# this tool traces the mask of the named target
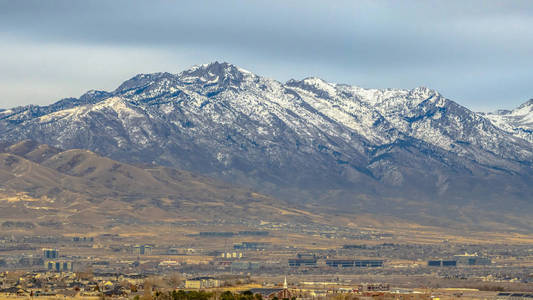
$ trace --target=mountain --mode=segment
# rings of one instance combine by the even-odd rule
[[[497,123],[493,117],[473,112],[429,88],[401,89],[368,89],[342,84],[331,83],[312,77],[283,83],[256,75],[231,64],[217,62],[194,67],[176,74],[165,73],[141,74],[129,79],[112,92],[92,91],[77,99],[68,98],[46,107],[32,106],[19,107],[0,111],[0,138],[12,142],[27,139],[65,149],[86,149],[122,162],[161,165],[196,172],[274,195],[295,204],[306,204],[322,211],[393,214],[432,222],[434,216],[443,215],[459,220],[482,216],[487,212],[511,212],[516,215],[529,217],[533,203],[533,149],[531,139]]]
[[[494,125],[507,132],[512,134],[517,137],[521,138],[533,143],[533,99],[531,99],[514,110],[502,110],[492,113],[484,114],[485,117],[492,121]]]
[[[5,221],[29,222],[35,226],[40,225],[46,229],[51,225],[80,230],[137,224],[185,223],[189,222],[204,223],[251,225],[264,221],[275,222],[311,222],[321,219],[274,198],[185,171],[157,166],[133,166],[106,158],[87,150],[74,149],[66,151],[30,141],[24,141],[16,144],[4,143],[0,145],[0,220]]]

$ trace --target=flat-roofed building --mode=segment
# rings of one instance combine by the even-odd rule
[[[453,267],[457,266],[457,261],[455,260],[444,260],[440,259],[442,260],[429,260],[428,262],[428,266],[433,267]]]
[[[152,253],[153,245],[146,244],[144,245],[136,245],[132,248],[134,248],[134,254],[141,255],[151,255]]]
[[[207,277],[199,277],[188,279],[186,280],[185,284],[185,288],[190,289],[197,289],[212,288],[216,288],[220,287],[220,280],[213,277],[209,277],[205,276]]]
[[[383,267],[384,260],[374,260],[346,259],[329,259],[327,260],[326,261],[326,265],[332,267],[340,267],[344,268],[357,267]]]
[[[236,250],[264,250],[271,246],[271,243],[265,242],[243,242],[239,244],[234,244],[233,248]]]
[[[482,257],[476,254],[470,254],[466,253],[462,255],[455,255],[454,258],[457,262],[458,264],[465,265],[488,265],[492,264],[492,262],[489,258],[485,257]]]
[[[72,272],[73,270],[73,263],[70,261],[45,261],[44,266],[48,271],[63,272]]]
[[[317,266],[317,260],[314,256],[308,257],[307,256],[304,258],[300,258],[300,257],[287,260],[290,267],[298,267],[305,266],[312,267]]]

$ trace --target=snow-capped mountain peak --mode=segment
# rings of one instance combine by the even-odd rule
[[[507,176],[518,174],[524,178],[530,178],[533,159],[531,120],[531,101],[507,114],[485,115],[473,112],[426,87],[407,89],[370,89],[349,85],[332,83],[313,77],[283,83],[262,77],[227,63],[216,62],[193,67],[177,74],[165,73],[139,74],[126,81],[112,92],[90,91],[79,98],[67,98],[49,106],[27,106],[0,111],[0,134],[4,140],[31,139],[65,149],[84,148],[131,162],[155,163],[183,168],[260,188],[267,192],[275,192],[281,185],[295,190],[348,188],[359,193],[380,194],[379,190],[399,189],[401,194],[450,197],[466,182],[479,186],[477,191],[485,192],[483,184],[486,178],[497,178],[501,184],[515,185]],[[494,185],[494,194],[507,190],[515,191],[520,188]]]
[[[182,81],[190,84],[195,83],[201,83],[208,84],[212,83],[225,84],[233,84],[237,85],[244,80],[255,77],[254,74],[246,70],[226,62],[213,62],[213,63],[195,66],[188,70],[183,71],[178,74],[178,76]]]
[[[413,96],[413,97],[424,98],[429,98],[436,95],[440,95],[439,94],[438,92],[434,90],[423,86],[418,86],[420,87],[413,88],[413,89],[409,91],[409,94]]]
[[[512,134],[517,137],[527,140],[533,143],[533,99],[530,99],[515,109],[511,110],[499,110],[493,113],[482,114],[487,118],[496,126]]]

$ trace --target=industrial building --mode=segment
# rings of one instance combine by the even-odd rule
[[[268,236],[269,234],[269,232],[267,231],[240,231],[239,230],[238,235],[243,236]]]
[[[495,299],[502,300],[507,299],[512,300],[516,300],[525,299],[523,300],[529,299],[533,299],[533,293],[517,293],[503,292],[499,292]]]
[[[299,254],[301,253],[297,254],[297,258],[291,259],[288,260],[289,267],[298,267],[305,266],[312,267],[317,266],[317,259],[315,255],[311,254]]]
[[[442,260],[429,260],[428,262],[428,266],[433,267],[453,267],[457,266],[457,261],[455,260],[444,260],[440,259]]]
[[[264,250],[270,246],[271,244],[272,243],[260,242],[243,242],[239,244],[234,244],[233,248],[236,250]]]
[[[329,259],[327,260],[326,261],[326,265],[331,267],[335,267],[339,268],[340,267],[344,268],[359,267],[383,267],[383,260],[364,260],[342,259]]]
[[[288,262],[289,267],[300,267],[302,266],[313,267],[317,266],[317,259],[300,259],[297,258],[293,259],[289,259]]]
[[[465,265],[471,265],[469,266],[476,265],[488,265],[492,264],[492,262],[489,258],[478,256],[480,255],[474,254],[470,254],[466,253],[462,255],[455,255],[454,258],[457,262],[458,264]]]

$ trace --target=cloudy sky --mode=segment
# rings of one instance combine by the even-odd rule
[[[317,76],[329,81],[376,88],[409,88],[425,86],[438,90],[446,96],[474,110],[483,111],[514,107],[533,97],[533,1],[492,0],[388,1],[322,0],[214,1],[138,1],[132,0],[44,1],[0,0],[0,108],[29,104],[48,104],[65,97],[78,96],[90,89],[112,90],[134,74],[164,71],[176,73],[191,66],[217,60],[231,62],[255,73],[282,81]]]

